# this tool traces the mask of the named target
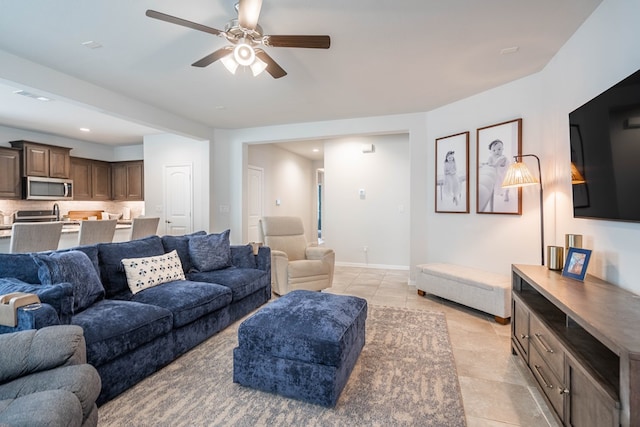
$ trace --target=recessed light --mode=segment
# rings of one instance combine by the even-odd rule
[[[103,45],[98,42],[94,41],[87,41],[80,43],[84,46],[91,49],[97,49],[103,47]]]
[[[85,132],[91,132],[91,130],[90,129],[85,127],[83,127],[79,128],[80,131]]]
[[[510,47],[501,49],[500,54],[503,55],[513,54],[517,52],[518,52],[519,48],[518,46],[512,46],[514,47]]]
[[[25,91],[26,90],[17,90],[12,93],[35,99],[44,102],[50,101],[53,99],[44,96]]]
[[[311,150],[315,153],[318,153],[320,150],[318,148],[314,148]]]

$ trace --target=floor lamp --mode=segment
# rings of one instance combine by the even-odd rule
[[[503,188],[514,188],[537,184],[539,185],[540,205],[540,223],[541,261],[541,265],[544,265],[544,218],[543,195],[540,161],[539,157],[533,154],[526,154],[524,155],[518,155],[514,156],[515,162],[510,165],[505,175],[502,185]],[[537,161],[539,179],[536,179],[531,173],[528,168],[523,162],[517,160],[525,157],[534,157]]]

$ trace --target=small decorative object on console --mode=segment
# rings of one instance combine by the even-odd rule
[[[571,278],[583,281],[586,274],[587,269],[591,254],[591,250],[579,248],[571,247],[567,255],[567,259],[563,270],[562,275]]]

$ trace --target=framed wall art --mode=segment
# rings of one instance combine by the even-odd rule
[[[435,139],[435,153],[436,165],[435,212],[444,213],[469,213],[469,131]]]
[[[563,276],[583,281],[586,274],[587,269],[591,254],[591,250],[571,247],[568,252],[564,268],[562,274]]]
[[[477,213],[521,215],[521,188],[502,189],[501,185],[508,167],[514,160],[513,156],[521,154],[522,124],[522,118],[477,129],[476,208]]]

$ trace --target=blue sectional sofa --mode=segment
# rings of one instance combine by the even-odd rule
[[[271,278],[270,249],[262,246],[255,255],[252,246],[230,246],[228,231],[220,234],[196,233],[184,236],[153,236],[122,243],[104,243],[45,253],[23,254],[0,254],[0,295],[15,292],[37,293],[43,303],[41,308],[34,310],[18,309],[18,323],[16,327],[0,326],[0,334],[61,324],[71,324],[83,327],[87,350],[87,361],[97,369],[102,379],[102,388],[97,404],[106,402],[175,359],[190,349],[271,299]]]

